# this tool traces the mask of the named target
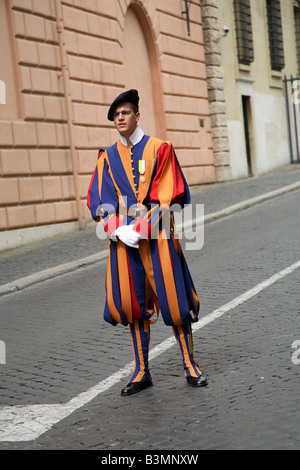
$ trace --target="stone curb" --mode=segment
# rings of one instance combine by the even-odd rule
[[[7,284],[0,286],[0,297],[4,295],[18,291],[26,288],[33,285],[56,277],[76,270],[80,268],[88,266],[100,261],[106,258],[108,254],[108,249],[101,252],[84,258],[83,258],[67,263],[62,264],[33,274],[25,277],[20,278]]]
[[[209,214],[204,217],[204,222],[207,223],[229,216],[246,209],[250,208],[286,194],[296,190],[300,188],[300,181],[283,187],[255,197],[249,199],[233,205],[229,206],[229,207],[214,213]]]
[[[96,263],[107,258],[108,250],[104,250],[99,253],[67,263],[62,264],[33,274],[25,277],[20,278],[7,284],[0,286],[0,297],[26,288],[33,285],[56,277]],[[281,196],[296,190],[300,188],[300,182],[297,182],[258,196],[249,199],[233,205],[219,211],[207,215],[200,219],[194,219],[192,222],[193,225],[201,222],[205,224],[227,217],[236,213]],[[192,224],[186,223],[185,227]]]

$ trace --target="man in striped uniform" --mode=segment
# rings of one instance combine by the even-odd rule
[[[150,337],[150,324],[155,323],[154,314],[160,312],[166,325],[172,326],[175,337],[181,350],[185,375],[189,385],[196,387],[207,385],[207,380],[200,370],[194,358],[191,323],[198,320],[199,302],[189,271],[178,240],[174,237],[170,215],[170,207],[182,208],[191,201],[189,190],[171,143],[145,135],[138,125],[139,116],[139,98],[137,90],[129,90],[116,97],[108,112],[108,120],[113,121],[120,135],[120,140],[106,150],[99,151],[97,164],[90,183],[87,202],[94,220],[102,222],[109,241],[109,253],[106,280],[106,301],[104,311],[104,319],[111,324],[129,325],[135,360],[135,369],[125,388],[120,392],[123,396],[137,393],[153,384],[149,370],[148,357]]]

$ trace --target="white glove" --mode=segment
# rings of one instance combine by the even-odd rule
[[[133,230],[133,225],[123,225],[114,230],[111,236],[112,241],[117,241],[117,239],[119,239],[125,244],[128,246],[138,249],[139,248],[139,244],[138,244],[141,239],[146,239],[142,235],[138,233]]]
[[[119,227],[118,227],[114,230],[113,231],[110,236],[110,239],[115,242],[119,241],[118,240],[117,236],[118,232],[117,233]]]

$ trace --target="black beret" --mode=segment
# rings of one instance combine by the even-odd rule
[[[112,121],[114,120],[113,115],[116,108],[122,103],[127,102],[131,103],[137,107],[138,107],[139,99],[138,91],[134,89],[129,90],[122,93],[115,99],[111,105],[107,116],[108,120]]]

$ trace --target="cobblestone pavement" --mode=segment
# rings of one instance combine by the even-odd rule
[[[185,253],[201,302],[201,319],[194,329],[196,356],[209,381],[208,388],[190,389],[184,379],[178,346],[168,341],[172,334],[160,319],[151,329],[151,347],[155,353],[150,363],[154,386],[133,397],[120,397],[120,390],[129,375],[128,366],[133,360],[128,329],[118,326],[114,328],[103,322],[105,260],[13,293],[0,297],[0,339],[6,344],[6,364],[0,364],[0,449],[89,449],[107,451],[199,451],[209,449],[300,449],[298,405],[300,368],[295,342],[300,341],[299,306],[300,249],[299,224],[299,189],[206,225],[204,248]],[[94,253],[105,248],[92,229],[0,255],[1,283],[5,284],[19,277]],[[205,203],[206,214],[215,212],[242,201],[299,181],[300,171],[296,165],[260,178],[192,189],[193,202]],[[13,421],[17,437],[6,440],[13,413],[18,418]],[[33,432],[37,422],[36,438],[24,440],[24,429]],[[272,278],[279,271],[281,276]],[[38,414],[39,420],[31,419]]]
[[[0,286],[14,280],[51,267],[92,255],[107,248],[107,243],[98,239],[95,235],[95,223],[86,230],[75,232],[68,235],[55,237],[51,240],[8,251],[0,254],[1,269],[0,274]],[[233,205],[287,186],[300,182],[300,166],[293,164],[261,177],[232,182],[191,187],[192,204],[204,204],[206,214],[214,213]]]

